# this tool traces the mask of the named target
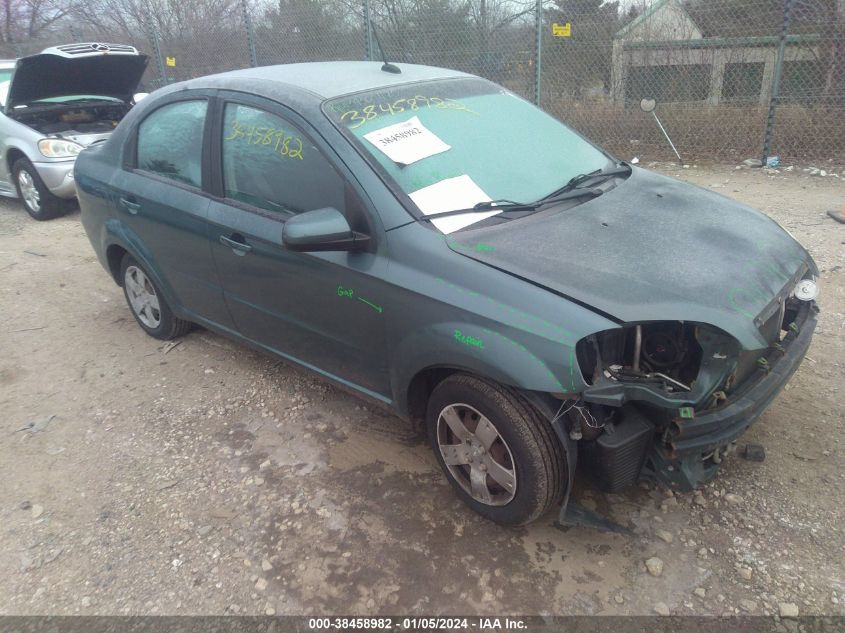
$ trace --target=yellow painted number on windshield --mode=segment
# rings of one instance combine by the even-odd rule
[[[343,113],[340,118],[341,121],[347,121],[350,129],[354,129],[383,114],[393,115],[407,111],[418,111],[423,108],[434,108],[442,110],[453,110],[462,111],[473,114],[477,114],[461,102],[450,98],[430,97],[419,95],[408,98],[402,98],[390,103],[383,103],[366,105],[360,110],[350,110]]]

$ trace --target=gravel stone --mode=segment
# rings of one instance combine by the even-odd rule
[[[664,564],[660,558],[657,557],[653,557],[646,560],[645,564],[648,571],[652,576],[657,577],[661,576],[663,572]]]
[[[753,612],[757,610],[757,604],[755,601],[748,599],[740,599],[739,602],[741,609],[748,612]]]
[[[667,543],[670,544],[674,541],[674,536],[670,531],[659,529],[655,532],[658,538]]]
[[[656,614],[663,616],[669,616],[670,612],[669,608],[664,602],[659,602],[654,605],[653,609]]]

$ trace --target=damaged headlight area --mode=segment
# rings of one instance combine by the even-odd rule
[[[733,450],[736,440],[773,400],[799,366],[812,337],[818,310],[814,301],[800,298],[793,292],[772,309],[763,312],[757,326],[768,347],[756,350],[744,350],[733,337],[707,324],[688,322],[654,322],[633,324],[587,336],[576,345],[577,360],[588,386],[577,400],[564,401],[560,414],[565,415],[571,438],[579,441],[579,456],[604,490],[617,491],[634,483],[641,477],[656,479],[681,491],[694,489],[714,476],[724,456]]]
[[[663,408],[677,408],[681,406],[699,406],[714,391],[714,387],[734,369],[740,352],[738,343],[731,337],[708,325],[685,322],[653,322],[634,325],[598,333],[581,340],[576,348],[579,365],[590,387],[588,393],[592,402],[619,407],[630,401],[639,401]]]

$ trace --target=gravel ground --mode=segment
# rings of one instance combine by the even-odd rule
[[[396,418],[310,375],[200,329],[171,346],[146,336],[133,321],[120,292],[97,262],[76,214],[43,224],[30,220],[13,200],[0,202],[0,543],[0,614],[454,614],[458,613],[583,614],[845,614],[845,492],[845,395],[842,384],[845,343],[845,228],[824,214],[845,204],[845,178],[718,166],[681,170],[653,167],[760,207],[787,228],[812,252],[822,272],[821,318],[809,356],[787,388],[745,438],[766,446],[767,460],[756,464],[731,455],[717,479],[698,494],[676,494],[645,483],[622,494],[606,495],[579,481],[576,498],[634,528],[633,536],[554,528],[552,514],[526,529],[504,529],[478,518],[453,496],[426,445]]]

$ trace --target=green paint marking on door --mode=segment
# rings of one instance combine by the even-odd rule
[[[381,313],[383,312],[383,308],[380,306],[374,304],[359,296],[357,299],[368,305],[378,312]]]
[[[354,296],[354,290],[349,288],[345,288],[341,285],[338,285],[336,290],[337,296],[341,297],[354,298],[366,304],[381,314],[383,312],[383,308],[359,296]]]

